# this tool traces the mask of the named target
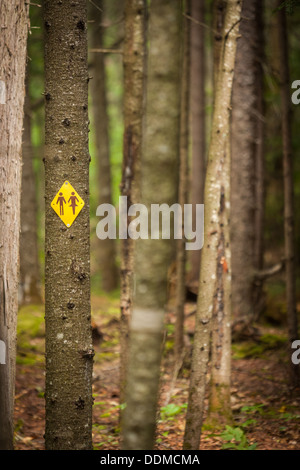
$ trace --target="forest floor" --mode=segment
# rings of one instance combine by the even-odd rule
[[[283,326],[258,325],[260,338],[232,344],[232,386],[231,390],[233,421],[227,429],[212,427],[205,420],[201,442],[201,449],[217,450],[222,448],[267,450],[271,449],[300,450],[300,390],[290,389],[288,379],[288,363],[290,359],[286,350],[286,331]],[[43,306],[28,305],[22,308],[19,313],[15,413],[15,450],[43,450],[45,417],[44,406],[44,313]],[[94,328],[98,341],[95,347],[93,382],[94,405],[93,412],[93,444],[95,450],[118,450],[120,446],[119,415],[119,299],[101,296],[93,296],[92,303]],[[166,318],[166,329],[163,359],[156,444],[158,450],[182,450],[188,394],[192,334],[195,318],[195,304],[186,304],[186,352],[180,372],[175,382],[172,386],[174,315],[171,311]]]

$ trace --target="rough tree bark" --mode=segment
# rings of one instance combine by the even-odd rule
[[[21,177],[21,159],[23,112],[25,89],[26,45],[29,22],[28,17],[28,7],[23,0],[12,0],[8,2],[0,2],[0,20],[1,30],[0,53],[1,60],[0,83],[0,197],[0,350],[1,354],[0,361],[0,450],[7,450],[13,449],[13,435],[14,425],[13,421],[15,380],[16,334],[18,300],[20,209]]]
[[[257,134],[257,69],[258,37],[256,33],[256,21],[260,0],[243,0],[242,20],[240,27],[240,38],[238,42],[235,72],[234,77],[232,99],[232,142],[231,191],[231,228],[232,262],[232,308],[235,321],[246,318],[253,319],[254,309],[254,280],[253,275],[255,267],[255,165]]]
[[[121,196],[127,197],[127,205],[126,210],[133,204],[137,203],[139,199],[140,169],[141,161],[144,104],[145,86],[146,38],[146,0],[126,0],[125,5],[125,33],[123,53],[124,79],[124,124],[123,157],[121,191]],[[128,353],[129,324],[132,310],[134,255],[134,240],[125,237],[121,242],[121,335],[120,340],[121,344],[120,371],[120,402],[123,403],[124,399]],[[127,227],[130,222],[130,217],[127,217]]]
[[[204,26],[199,23],[204,23],[205,3],[197,0],[191,0],[191,15],[192,19],[190,23],[190,47],[191,51],[190,70],[190,102],[191,124],[192,173],[191,174],[191,201],[194,208],[196,204],[203,204],[206,160],[205,155],[206,151],[205,118],[205,63],[204,34]],[[190,280],[198,283],[199,277],[201,250],[192,250],[190,257],[191,267]]]
[[[277,43],[280,67],[279,71],[281,106],[282,119],[281,117],[282,133],[283,157],[284,208],[284,229],[285,251],[286,291],[288,331],[289,353],[292,351],[291,346],[294,340],[298,339],[298,325],[296,301],[296,267],[294,223],[294,189],[293,172],[292,133],[291,124],[292,120],[290,90],[289,65],[288,60],[289,54],[288,39],[285,8],[281,8],[278,12],[278,21],[277,25],[278,35],[278,39]],[[290,377],[292,385],[299,386],[300,382],[300,377],[299,366],[290,361]],[[282,2],[277,2],[279,8]]]
[[[75,2],[46,0],[44,4],[45,46],[45,222],[46,229],[45,238],[46,364],[46,421],[45,442],[47,450],[84,450],[92,448],[92,371],[93,354],[91,331],[90,294],[90,242],[89,219],[89,162],[88,139],[88,81],[87,58],[87,5],[85,0],[79,0]],[[66,179],[67,179],[86,203],[71,227],[67,228],[49,205]]]
[[[98,200],[99,204],[112,204],[110,159],[109,142],[109,124],[107,108],[106,87],[106,79],[104,54],[100,52],[91,53],[92,73],[93,77],[90,83],[94,123],[95,139],[98,168]],[[96,253],[99,269],[101,271],[102,287],[104,291],[109,292],[116,288],[118,284],[118,274],[116,266],[116,254],[115,239],[107,238],[98,242]],[[90,18],[94,21],[91,24],[91,47],[95,49],[101,49],[103,42],[103,28],[102,24],[103,18],[103,0],[97,3],[97,8],[92,4],[89,5]]]
[[[33,303],[41,303],[40,268],[38,256],[37,223],[37,201],[35,179],[33,164],[33,149],[31,139],[31,102],[29,92],[29,68],[27,64],[26,95],[25,94],[24,116],[24,124],[22,150],[22,179],[21,202],[21,223],[20,246],[20,268],[19,301],[20,304]]]
[[[136,242],[135,258],[136,288],[130,330],[130,337],[126,395],[126,407],[124,411],[123,448],[133,450],[152,449],[154,445],[157,404],[163,331],[164,309],[167,299],[167,272],[171,262],[174,246],[171,240],[161,239],[161,230],[158,239],[141,239]],[[180,76],[180,33],[181,11],[179,0],[152,0],[151,5],[149,31],[149,50],[145,140],[143,150],[141,188],[141,201],[147,208],[149,213],[150,204],[160,204],[165,203],[170,206],[177,200],[179,149]]]
[[[230,293],[231,275],[230,260],[229,223],[230,193],[230,153],[229,144],[232,84],[233,80],[237,41],[241,11],[241,1],[235,0],[228,0],[226,8],[224,24],[224,31],[217,83],[215,94],[213,118],[206,176],[204,201],[205,207],[204,245],[202,250],[198,300],[188,404],[184,441],[184,449],[199,449],[203,415],[203,409],[206,384],[206,375],[208,364],[212,323],[214,323],[215,337],[213,354],[217,354],[217,362],[213,361],[220,369],[217,398],[223,396],[222,400],[226,406],[230,396],[230,358],[231,354],[230,337],[230,320],[231,316]],[[212,321],[214,315],[217,320]]]

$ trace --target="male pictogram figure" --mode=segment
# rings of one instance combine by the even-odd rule
[[[64,215],[64,202],[66,205],[66,202],[62,192],[61,193],[60,191],[59,196],[56,203],[57,205],[59,202],[60,206],[60,215]]]
[[[70,197],[68,201],[68,204],[71,200],[71,203],[69,207],[72,207],[73,215],[75,215],[75,210],[77,206],[76,201],[79,202],[78,198],[76,197],[75,192],[72,192]]]

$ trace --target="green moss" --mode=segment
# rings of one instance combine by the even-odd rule
[[[287,338],[285,336],[281,336],[273,334],[266,334],[261,336],[260,341],[262,342],[266,349],[276,349],[281,346],[285,344],[287,342]]]
[[[16,363],[22,365],[32,365],[44,361],[44,340],[45,334],[44,311],[44,305],[27,305],[19,309],[17,327],[17,354]]]
[[[37,355],[32,353],[28,353],[24,354],[25,353],[18,353],[16,359],[16,363],[19,365],[34,365],[38,363],[42,363],[44,360],[43,356]]]
[[[285,336],[281,336],[272,334],[265,334],[260,337],[259,341],[255,342],[253,341],[249,341],[232,345],[233,357],[235,359],[258,358],[263,358],[265,353],[275,349],[277,350],[287,343],[287,339]]]
[[[28,305],[23,307],[19,311],[18,315],[17,332],[18,336],[25,336],[25,335],[29,338],[44,337],[45,333],[44,314],[44,305]]]
[[[119,340],[118,337],[113,337],[108,340],[104,341],[103,342],[101,345],[101,349],[105,350],[107,348],[111,348],[115,347],[119,344]]]
[[[215,429],[220,429],[226,425],[233,424],[233,420],[230,403],[230,386],[223,384],[215,385],[211,384],[211,392],[210,396],[209,403],[208,415],[205,422],[207,425],[211,426]]]
[[[215,431],[215,426],[210,422],[206,422],[204,423],[203,423],[202,427],[202,431]],[[210,436],[206,436],[207,438],[217,435],[214,433],[210,434],[208,435]]]
[[[104,361],[111,361],[115,360],[118,356],[118,353],[116,352],[100,352],[96,353],[94,358],[95,362],[100,363],[101,363]]]
[[[168,340],[165,343],[165,353],[166,353],[174,349],[174,340],[172,339]]]

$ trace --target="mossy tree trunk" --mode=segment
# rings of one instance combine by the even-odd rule
[[[20,202],[22,162],[21,158],[23,115],[23,110],[25,90],[26,47],[29,22],[28,15],[28,6],[22,0],[13,0],[0,3],[0,19],[1,31],[0,52],[1,60],[0,85],[0,190],[0,324],[0,450],[13,450],[15,373],[16,351],[16,333],[18,301],[19,265]]]
[[[47,450],[87,450],[92,448],[92,369],[93,355],[91,329],[90,294],[90,238],[89,213],[88,89],[87,50],[87,5],[85,0],[55,2],[48,0],[44,4],[45,44],[45,222],[46,229],[45,236],[46,366],[46,421],[45,442]],[[86,203],[71,227],[67,228],[50,206],[52,200],[67,179]]]
[[[133,204],[139,202],[139,193],[142,145],[145,92],[146,62],[146,2],[142,0],[125,0],[125,33],[123,53],[124,81],[124,99],[123,103],[124,119],[123,154],[121,190],[121,196],[127,197],[127,205],[126,210]],[[121,242],[121,296],[120,300],[121,306],[121,334],[120,341],[121,345],[120,370],[120,402],[123,403],[125,396],[126,371],[128,356],[129,326],[132,310],[134,256],[135,242],[130,238],[123,238]],[[131,217],[127,216],[127,228],[130,223]]]
[[[111,168],[110,163],[109,134],[109,122],[107,106],[106,87],[106,77],[104,53],[100,52],[93,52],[91,56],[92,79],[90,85],[94,128],[94,137],[96,149],[98,172],[97,184],[98,188],[98,204],[112,204]],[[96,252],[98,268],[101,273],[102,287],[104,291],[109,292],[116,288],[118,284],[118,272],[116,266],[116,252],[115,239],[107,238],[103,240],[98,240]],[[102,0],[95,5],[89,3],[89,14],[92,21],[91,25],[90,44],[93,49],[101,49],[103,45],[103,2]]]
[[[236,0],[228,0],[225,14],[223,40],[215,94],[212,126],[205,186],[204,204],[205,208],[204,244],[201,257],[199,289],[190,383],[184,442],[184,449],[199,449],[204,409],[204,401],[206,386],[206,377],[210,348],[210,341],[212,329],[214,330],[213,358],[212,362],[216,365],[213,383],[217,388],[215,397],[219,398],[219,392],[223,392],[224,413],[228,412],[230,393],[230,365],[231,347],[230,338],[231,322],[230,288],[231,280],[229,226],[230,194],[230,151],[229,146],[232,84],[235,64],[236,48],[241,12],[241,2]],[[218,385],[215,379],[219,376]]]
[[[136,240],[135,261],[136,287],[130,329],[129,353],[126,394],[126,407],[124,411],[123,448],[130,450],[152,449],[155,441],[156,418],[163,333],[164,310],[167,299],[167,274],[174,251],[173,240],[162,239],[160,230],[160,239],[140,239]],[[143,149],[141,183],[141,201],[150,211],[150,204],[160,204],[165,203],[171,206],[177,199],[179,152],[180,77],[180,47],[181,2],[172,0],[153,0],[151,4],[149,30],[149,58],[147,66],[148,72],[145,139]]]

